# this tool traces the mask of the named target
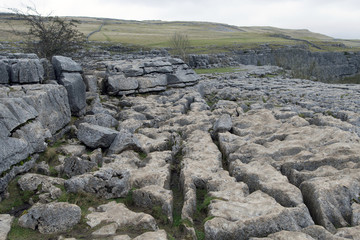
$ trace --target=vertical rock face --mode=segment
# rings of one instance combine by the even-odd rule
[[[56,77],[58,81],[62,85],[64,85],[67,91],[68,95],[69,102],[72,114],[78,116],[83,115],[86,105],[86,86],[81,75],[82,71],[82,67],[77,63],[70,58],[62,56],[54,56],[52,59],[52,63],[54,67]]]
[[[16,86],[11,88],[4,87],[0,87],[0,110],[0,127],[1,131],[0,136],[0,173],[8,171],[10,175],[12,166],[28,158],[31,154],[44,151],[46,148],[46,140],[51,138],[55,133],[65,127],[70,121],[71,115],[66,90],[63,86],[57,85],[23,85],[22,87]],[[6,188],[6,184],[12,179],[5,176],[1,181],[0,190],[1,194]]]

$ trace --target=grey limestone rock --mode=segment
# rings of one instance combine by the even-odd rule
[[[63,202],[54,202],[56,203],[41,204],[37,204],[30,208],[27,213],[21,216],[19,220],[19,225],[26,228],[37,229],[41,233],[48,234],[62,232],[66,231],[70,229],[80,221],[81,215],[81,209],[76,205]]]
[[[109,223],[113,222],[117,225],[117,229],[121,229],[128,228],[142,230],[150,230],[154,231],[158,229],[155,219],[150,215],[143,213],[138,213],[130,211],[124,204],[113,201],[106,204],[100,206],[94,211],[86,216],[87,224],[92,228],[98,225],[104,221]]]
[[[340,227],[345,227],[351,224],[352,209],[351,204],[352,199],[357,199],[360,191],[359,178],[358,170],[349,170],[346,175],[339,174],[328,177],[320,177],[311,179],[304,182],[299,186],[303,194],[304,201],[312,212],[316,223],[323,226],[329,231],[333,232]]]
[[[159,228],[159,230],[152,232],[147,232],[140,235],[134,238],[133,240],[145,240],[149,239],[160,240],[167,240],[168,238],[166,231],[162,229],[160,230]]]
[[[213,131],[216,136],[219,132],[223,132],[230,131],[232,127],[232,122],[231,118],[229,114],[222,114],[219,119],[214,123],[213,130]]]
[[[0,240],[6,240],[7,238],[8,233],[10,232],[12,223],[14,219],[14,217],[8,214],[0,214]]]
[[[134,150],[141,151],[141,146],[137,138],[131,133],[127,130],[123,129],[121,129],[117,134],[110,146],[107,153],[109,155],[114,154],[118,154],[126,150]]]
[[[66,180],[64,184],[66,189],[68,192],[77,193],[83,191],[96,194],[99,197],[103,197],[107,199],[113,198],[124,197],[126,196],[130,189],[130,173],[126,170],[106,168],[101,168],[100,170],[92,173],[88,173],[72,177],[71,179]]]
[[[138,206],[147,208],[152,209],[155,207],[160,207],[163,214],[167,216],[169,222],[172,223],[173,221],[172,208],[173,210],[173,199],[172,192],[171,190],[167,190],[160,186],[154,185],[150,185],[133,191],[133,198],[136,205]]]
[[[90,124],[97,125],[104,127],[110,128],[117,127],[119,123],[116,119],[109,114],[103,113],[100,113],[92,115],[87,115],[82,119],[86,122]]]
[[[80,74],[81,73],[69,73],[66,72],[62,73],[58,81],[66,88],[68,94],[68,98],[70,107],[72,113],[76,115],[81,115],[86,106],[86,87],[84,82]]]
[[[102,147],[105,148],[109,147],[117,136],[118,132],[109,128],[103,127],[96,125],[85,123],[81,123],[79,126],[78,133],[77,135],[79,140],[89,147],[94,148]]]
[[[13,83],[17,83],[21,84],[25,83],[29,84],[30,83],[40,83],[43,81],[44,71],[42,64],[40,63],[39,59],[20,59],[16,60],[11,60],[10,65],[10,81]]]
[[[65,158],[63,172],[69,177],[71,178],[73,176],[84,174],[84,173],[89,172],[96,166],[98,165],[96,164],[98,163],[87,160],[84,160],[78,157],[74,156]]]
[[[8,84],[9,82],[9,76],[8,69],[8,65],[3,62],[5,61],[0,61],[0,84]]]
[[[57,78],[59,79],[62,73],[65,72],[73,73],[76,72],[82,72],[82,67],[77,63],[70,58],[62,56],[53,56],[52,58],[52,62],[55,72]]]

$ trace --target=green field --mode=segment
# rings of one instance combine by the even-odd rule
[[[234,49],[244,49],[255,48],[263,44],[267,44],[273,48],[280,47],[284,45],[308,45],[310,50],[317,51],[351,51],[360,50],[360,41],[334,39],[327,36],[302,29],[298,30],[282,29],[271,27],[240,27],[223,24],[203,22],[175,22],[153,21],[136,21],[83,17],[71,17],[79,21],[78,29],[86,35],[98,29],[102,25],[101,31],[93,34],[89,38],[90,41],[94,41],[114,43],[121,43],[127,45],[135,45],[150,48],[169,47],[169,38],[176,32],[187,34],[192,47],[190,51],[193,53],[225,52]],[[25,33],[27,29],[23,22],[15,19],[13,15],[0,14],[0,19],[0,41],[12,41],[21,40],[20,36],[15,36],[12,32],[12,28]]]

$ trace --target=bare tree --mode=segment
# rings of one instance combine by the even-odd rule
[[[176,55],[179,55],[182,60],[187,61],[188,53],[190,47],[190,43],[186,34],[175,32],[171,37],[169,41],[172,49]]]
[[[73,20],[68,20],[64,18],[48,16],[43,16],[37,11],[35,7],[31,7],[27,6],[27,11],[23,12],[17,9],[9,9],[13,12],[29,26],[29,30],[25,35],[25,50],[36,53],[41,57],[50,58],[55,55],[73,52],[77,50],[83,46],[85,42],[85,36],[80,32],[76,28],[77,21]]]

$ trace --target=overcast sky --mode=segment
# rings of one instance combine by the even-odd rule
[[[172,21],[176,20],[189,21],[206,21],[224,23],[239,26],[272,26],[281,28],[300,29],[308,29],[311,31],[321,33],[335,38],[356,39],[360,39],[360,0],[60,0],[31,0],[42,14],[47,14],[51,12],[55,15],[64,16],[84,16],[114,18],[132,20],[157,20]],[[30,0],[0,0],[0,7],[5,8],[17,8],[21,9],[24,5],[29,5]]]

